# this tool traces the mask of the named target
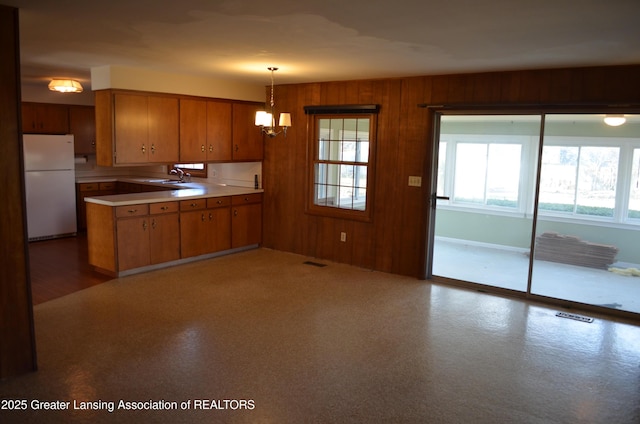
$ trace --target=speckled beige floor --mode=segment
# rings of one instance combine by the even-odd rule
[[[26,399],[27,411],[0,410],[0,422],[69,423],[77,422],[194,423],[640,423],[640,327],[597,317],[592,324],[554,316],[558,311],[537,305],[332,263],[323,268],[304,264],[306,257],[261,249],[229,256],[119,279],[35,307],[39,372],[0,382],[0,399]],[[71,409],[59,411],[34,408],[63,405]],[[123,409],[118,407],[164,407],[160,410]]]

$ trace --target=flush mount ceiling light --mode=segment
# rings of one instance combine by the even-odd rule
[[[275,124],[274,99],[274,72],[279,69],[276,67],[269,67],[268,70],[271,71],[271,82],[270,105],[270,111],[260,111],[256,112],[255,121],[255,126],[260,126],[263,133],[272,138],[276,136],[282,131],[286,137],[287,128],[291,126],[291,118],[290,113],[280,113],[278,124],[283,130],[278,132]]]
[[[626,118],[621,114],[606,114],[604,120],[605,124],[609,125],[610,126],[619,126],[625,123],[626,122]]]
[[[83,88],[79,82],[75,80],[67,79],[54,79],[49,83],[48,87],[51,91],[55,91],[65,93],[79,93],[83,91]]]

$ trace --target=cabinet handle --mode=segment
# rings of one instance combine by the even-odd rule
[[[205,220],[205,214],[203,213],[202,212],[201,217],[202,222],[206,221]]]
[[[224,202],[222,200],[218,200],[217,203],[219,205],[220,205]]]
[[[137,211],[137,209],[131,209],[127,211],[127,212],[131,214],[135,214]]]
[[[162,206],[160,209],[164,211],[169,209],[170,208],[166,206]]]
[[[146,147],[144,143],[141,148],[142,153],[146,153]]]
[[[156,227],[156,222],[154,218],[152,221],[151,227],[152,225],[152,229],[155,229]]]
[[[234,211],[234,216],[237,216],[238,215],[238,211],[236,208]]]
[[[238,152],[239,148],[238,144],[236,144],[235,147],[235,151]]]
[[[196,203],[191,203],[189,206],[193,208],[193,207],[197,207],[199,205]]]
[[[212,217],[212,213],[209,213],[209,221],[212,221],[213,215]]]
[[[205,146],[203,143],[201,146],[201,152],[205,152]]]
[[[143,226],[143,230],[147,231],[146,230],[147,228],[147,224],[146,220],[144,220],[142,226]]]
[[[209,146],[209,152],[213,152],[213,146],[211,143]]]
[[[154,154],[155,152],[155,146],[156,145],[152,144],[151,149],[151,153]]]

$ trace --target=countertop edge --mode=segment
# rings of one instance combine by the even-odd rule
[[[184,188],[177,188],[173,190],[144,192],[99,196],[92,196],[84,197],[83,200],[88,203],[93,203],[112,207],[119,206],[124,206],[143,203],[157,203],[171,201],[177,201],[216,197],[263,193],[264,189],[257,189],[246,187],[200,183],[195,183],[185,183]],[[118,178],[108,178],[107,176],[106,180],[115,181],[120,181],[137,182],[154,186],[159,184],[147,183],[143,179],[122,177]]]

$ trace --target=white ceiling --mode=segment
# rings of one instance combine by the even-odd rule
[[[276,84],[455,73],[600,65],[640,64],[640,0],[394,0],[189,0],[171,1],[149,0],[0,0],[2,4],[20,8],[21,61],[23,82],[45,81],[52,77],[74,77],[89,85],[91,67],[119,65],[269,84],[268,66],[277,66]]]

